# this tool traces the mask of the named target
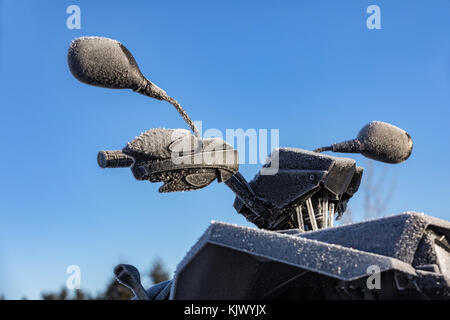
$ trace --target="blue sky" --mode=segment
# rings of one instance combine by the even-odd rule
[[[81,288],[93,293],[98,292],[112,276],[112,269],[118,262],[129,262],[146,271],[154,257],[160,257],[172,271],[213,219],[249,226],[232,208],[233,194],[225,185],[214,183],[201,191],[159,195],[158,185],[135,181],[128,169],[102,170],[96,164],[96,152],[105,149],[120,149],[137,134],[153,127],[186,128],[184,122],[170,105],[124,90],[110,90],[87,86],[75,80],[67,69],[66,56],[71,39],[93,34],[122,41],[134,55],[144,75],[178,99],[194,120],[202,120],[204,128],[216,128],[224,132],[228,128],[275,128],[280,130],[280,145],[309,149],[352,138],[364,124],[373,120],[385,121],[406,129],[414,140],[414,150],[409,160],[399,165],[375,164],[375,173],[387,172],[397,183],[385,215],[413,210],[449,220],[450,174],[448,168],[450,122],[450,2],[446,0],[429,2],[413,1],[267,1],[46,1],[2,0],[0,8],[0,61],[1,75],[0,134],[3,148],[0,163],[0,293],[9,298],[39,298],[42,291],[57,290],[66,283],[66,267],[75,264],[81,267]],[[81,30],[68,30],[66,8],[73,3],[81,7]],[[381,30],[368,30],[366,9],[371,3],[381,7]],[[357,221],[361,216],[362,196],[358,194],[350,201]],[[241,172],[249,181],[261,165],[241,165]],[[352,156],[363,167],[367,162],[362,156]]]

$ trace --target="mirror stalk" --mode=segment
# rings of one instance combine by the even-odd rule
[[[193,132],[196,137],[201,138],[198,130],[193,122],[178,102],[178,101],[171,97],[163,90],[149,80],[145,79],[146,81],[145,85],[140,87],[134,91],[143,95],[160,100],[163,100],[172,104]]]

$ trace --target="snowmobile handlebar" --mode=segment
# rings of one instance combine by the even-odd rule
[[[119,150],[103,150],[98,153],[97,158],[98,165],[102,168],[120,168],[131,167],[134,162],[133,158],[125,154]]]

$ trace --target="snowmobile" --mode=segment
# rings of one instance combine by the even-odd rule
[[[75,78],[86,84],[113,89],[129,89],[152,98],[166,101],[174,106],[192,130],[155,128],[142,133],[120,150],[106,150],[98,152],[97,161],[101,168],[131,168],[132,173],[137,180],[163,183],[158,192],[172,192],[198,190],[207,186],[216,180],[230,188],[236,196],[234,206],[235,210],[259,228],[254,229],[213,222],[178,267],[173,280],[158,284],[146,290],[141,286],[139,271],[131,265],[120,264],[113,270],[117,280],[131,289],[137,299],[345,299],[450,298],[450,226],[448,222],[412,213],[347,226],[333,227],[333,221],[341,218],[351,197],[358,191],[363,172],[353,159],[327,155],[321,152],[359,153],[371,159],[393,164],[407,160],[412,152],[413,143],[410,135],[402,129],[382,121],[372,121],[361,129],[356,138],[310,151],[297,148],[279,148],[274,150],[255,177],[249,183],[239,172],[238,151],[220,138],[201,138],[194,123],[177,101],[143,75],[129,50],[118,41],[99,37],[82,37],[72,41],[68,53],[68,66]]]

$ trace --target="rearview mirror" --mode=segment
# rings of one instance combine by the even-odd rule
[[[388,123],[377,121],[373,121],[364,126],[359,132],[357,138],[339,143],[326,147],[319,148],[314,151],[318,152],[329,151],[347,153],[360,153],[368,158],[388,163],[399,163],[408,159],[412,151],[413,143],[410,135],[405,131],[395,126]]]
[[[196,136],[200,136],[194,124],[179,103],[160,88],[143,76],[134,58],[127,48],[119,42],[112,39],[100,37],[82,37],[73,40],[68,51],[68,65],[71,72],[75,78],[82,82],[87,84],[106,88],[117,89],[131,89],[134,91],[159,100],[164,100],[172,104],[177,110],[192,130]]]

